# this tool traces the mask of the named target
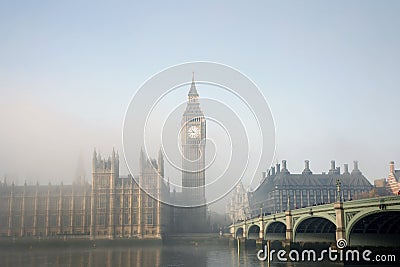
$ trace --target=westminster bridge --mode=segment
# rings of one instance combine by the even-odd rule
[[[348,246],[399,246],[398,240],[400,240],[400,196],[389,196],[383,197],[332,203],[291,210],[287,210],[284,212],[256,217],[237,222],[229,226],[231,236],[237,239],[264,241],[262,240],[293,242],[305,243],[310,242],[324,242],[333,244],[342,239],[346,241]]]

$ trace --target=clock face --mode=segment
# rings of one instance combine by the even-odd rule
[[[196,138],[200,136],[200,130],[198,126],[190,126],[187,131],[188,136],[191,138]]]

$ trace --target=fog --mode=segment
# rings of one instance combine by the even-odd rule
[[[120,149],[120,130],[98,121],[89,121],[44,105],[27,96],[15,94],[17,95],[4,95],[0,100],[0,145],[1,149],[0,156],[0,173],[9,183],[13,181],[18,184],[23,184],[25,180],[30,184],[38,182],[42,184],[53,183],[72,183],[78,173],[84,172],[87,181],[91,183],[91,160],[93,149],[96,148],[106,156],[111,153],[113,145],[116,149]],[[121,165],[123,173],[125,168]]]
[[[76,104],[72,102],[60,102],[58,107],[44,103],[30,93],[23,93],[11,90],[3,90],[0,100],[0,174],[10,183],[22,184],[25,180],[30,184],[38,182],[42,184],[63,182],[67,184],[72,183],[78,173],[85,173],[86,181],[91,182],[91,159],[94,148],[107,158],[111,152],[113,147],[122,154],[122,124],[124,116],[124,108],[121,108],[119,119],[111,120],[107,117],[108,109],[97,110],[95,115],[74,113],[68,112],[67,106]],[[275,115],[277,129],[277,148],[274,163],[283,159],[288,160],[288,169],[293,173],[302,172],[304,159],[309,159],[312,172],[317,173],[329,170],[330,159],[335,159],[338,167],[347,162],[352,170],[352,160],[358,160],[362,172],[371,182],[378,178],[386,178],[388,171],[388,161],[398,159],[399,140],[391,139],[393,133],[385,131],[386,127],[378,128],[368,124],[363,124],[364,118],[354,122],[356,128],[361,126],[366,130],[365,134],[356,136],[340,127],[329,127],[325,129],[322,122],[330,123],[325,119],[317,124],[317,115],[311,114],[307,119],[315,121],[307,127],[302,127],[303,121],[296,116],[288,116],[284,113],[279,112],[279,106]],[[173,181],[179,183],[181,174],[166,164],[166,175]],[[211,208],[223,213],[227,198],[213,205]],[[257,173],[253,185],[245,179],[246,187],[256,188],[261,175]],[[124,160],[120,160],[120,175],[127,175],[128,173]],[[156,158],[159,144],[152,144],[150,151],[150,156]],[[175,110],[176,124],[179,129],[180,112],[183,108]],[[292,124],[293,130],[289,132],[281,131],[285,124]],[[179,98],[179,102],[185,101],[186,88],[183,88]],[[199,85],[199,92],[208,95],[212,92]],[[265,171],[270,167],[269,163],[261,163],[260,168]],[[368,140],[372,133],[377,136],[375,140]],[[122,106],[128,105],[129,101],[117,103]],[[210,122],[209,129],[212,136],[213,126]],[[157,140],[159,134],[153,133]],[[95,107],[96,103],[87,103]],[[210,171],[207,175],[213,175]]]
[[[353,160],[358,160],[360,169],[369,180],[387,177],[390,161],[395,161],[395,168],[400,169],[399,109],[400,89],[400,20],[398,3],[385,4],[375,1],[293,3],[289,5],[283,1],[262,1],[258,3],[200,2],[188,5],[168,3],[147,3],[131,2],[120,5],[94,2],[76,3],[70,1],[56,4],[6,1],[0,5],[0,176],[19,183],[72,183],[78,170],[84,170],[87,181],[91,180],[91,158],[94,147],[106,158],[114,148],[122,154],[122,127],[125,113],[131,98],[143,82],[164,68],[184,62],[200,60],[209,60],[229,65],[245,73],[258,85],[271,107],[276,128],[276,149],[274,163],[286,159],[289,171],[296,174],[302,171],[305,158],[310,161],[311,170],[316,174],[329,170],[330,160],[336,160],[336,165],[341,167],[348,162],[351,170]],[[155,158],[159,147],[157,142],[149,155]],[[260,170],[267,170],[272,162],[261,162]],[[121,159],[120,173],[127,176],[128,172]],[[258,185],[246,183],[253,189]]]

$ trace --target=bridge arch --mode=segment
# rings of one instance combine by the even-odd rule
[[[311,218],[320,218],[325,219],[331,222],[336,226],[336,219],[333,217],[327,214],[321,213],[316,214],[318,215],[311,215],[309,214],[300,216],[300,217],[295,218],[295,221],[293,225],[293,230],[295,233],[297,226],[305,220]]]
[[[249,226],[248,230],[247,239],[258,239],[259,237],[260,230],[260,226],[257,225],[257,224],[253,224]]]
[[[336,224],[334,219],[328,215],[320,214],[314,216],[310,215],[301,217],[297,220],[293,228],[293,237],[295,242],[315,242],[316,239],[319,242],[325,242],[334,243],[336,240]]]
[[[286,238],[286,225],[284,222],[280,221],[274,221],[267,223],[265,226],[265,235],[264,233],[265,240],[285,240]]]
[[[285,218],[286,217],[282,218],[271,220],[266,221],[265,226],[264,224],[264,229],[267,229],[271,224],[279,222],[284,224],[286,227],[286,222]]]
[[[242,227],[241,227],[237,229],[235,235],[236,240],[238,238],[242,238],[243,236],[243,234],[244,232]]]
[[[368,210],[357,213],[348,223],[346,230],[346,239],[349,245],[354,246],[362,245],[365,246],[398,246],[398,241],[400,238],[400,210],[386,210]]]

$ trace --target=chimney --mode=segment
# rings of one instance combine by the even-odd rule
[[[389,165],[390,169],[390,173],[394,173],[395,169],[394,168],[394,161],[391,161]]]
[[[352,172],[350,173],[353,174],[361,174],[361,172],[358,168],[358,161],[353,161],[354,167]]]
[[[280,173],[280,165],[278,162],[276,165],[276,172],[279,173]]]
[[[275,167],[271,167],[271,170],[272,174],[270,175],[275,175]]]
[[[343,174],[348,174],[346,175],[350,174],[348,170],[348,164],[344,164],[344,170]]]
[[[282,160],[282,168],[281,172],[284,173],[289,174],[289,171],[287,169],[286,160]]]
[[[305,162],[305,166],[303,171],[302,174],[312,174],[312,173],[309,167],[309,160],[305,160],[304,164]]]
[[[331,167],[328,173],[331,174],[335,174],[336,172],[335,164],[335,160],[331,160]]]

